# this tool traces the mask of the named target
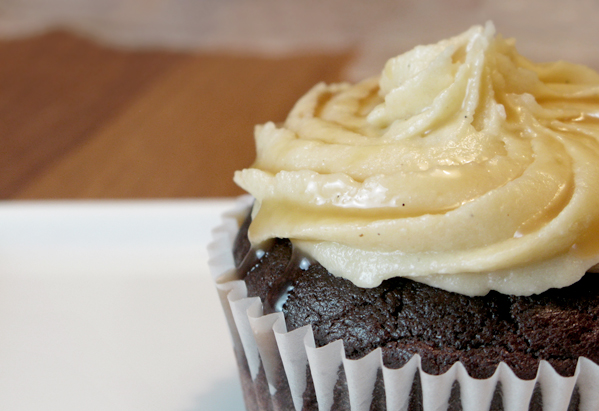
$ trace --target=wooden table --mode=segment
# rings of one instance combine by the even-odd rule
[[[332,82],[340,80],[352,56],[350,50],[334,54],[306,54],[274,59],[251,55],[215,54],[128,50],[107,47],[66,32],[52,32],[30,38],[0,42],[0,199],[161,198],[232,196],[243,192],[231,181],[234,170],[248,166],[254,159],[253,126],[268,121],[282,121],[297,99],[319,81]]]

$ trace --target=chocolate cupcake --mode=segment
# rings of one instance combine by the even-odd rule
[[[248,409],[362,410],[421,409],[505,410],[514,409],[599,409],[599,277],[590,271],[599,261],[599,121],[599,75],[588,68],[567,63],[535,64],[518,55],[513,42],[494,35],[494,27],[489,23],[434,45],[418,47],[389,61],[379,78],[352,85],[318,85],[299,101],[283,125],[267,124],[256,129],[257,159],[251,168],[236,173],[235,181],[254,196],[245,198],[212,245],[212,266],[233,333]]]

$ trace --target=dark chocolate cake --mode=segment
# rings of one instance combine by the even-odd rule
[[[265,313],[282,311],[289,331],[310,324],[318,347],[339,339],[343,340],[347,358],[357,359],[380,347],[385,365],[390,368],[400,368],[415,354],[421,355],[423,371],[435,375],[443,373],[460,360],[473,378],[487,378],[494,373],[498,364],[504,361],[521,379],[531,379],[535,377],[540,360],[547,360],[561,376],[573,376],[578,358],[584,356],[599,364],[599,275],[590,273],[573,286],[526,297],[512,296],[492,292],[482,297],[470,297],[438,289],[404,278],[392,278],[373,288],[359,288],[349,281],[332,275],[318,263],[300,264],[302,257],[287,239],[275,239],[258,255],[251,248],[246,234],[250,221],[249,216],[242,226],[235,242],[234,255],[240,278],[244,279],[250,296],[259,296],[263,302]],[[577,409],[575,393],[570,409]]]

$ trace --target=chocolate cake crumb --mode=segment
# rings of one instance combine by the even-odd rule
[[[320,347],[339,339],[343,340],[346,357],[355,360],[381,347],[384,366],[400,369],[416,354],[420,354],[422,370],[435,376],[444,373],[456,362],[461,362],[471,377],[482,379],[492,376],[500,362],[505,362],[521,379],[535,379],[540,360],[547,360],[561,376],[573,376],[579,357],[586,357],[599,364],[599,275],[588,273],[578,282],[566,288],[549,290],[541,294],[525,297],[505,295],[493,291],[485,296],[471,297],[442,290],[404,278],[390,278],[374,288],[359,288],[349,281],[331,274],[317,262],[311,261],[309,265],[302,264],[306,257],[296,250],[289,239],[275,239],[257,250],[251,248],[247,235],[250,222],[249,215],[235,239],[233,253],[239,279],[245,280],[249,297],[261,297],[265,314],[282,311],[289,331],[311,324],[316,345]],[[277,380],[277,392],[282,394],[271,396],[265,378],[253,380],[242,373],[245,391],[249,391],[257,409],[293,409],[293,404],[285,376]],[[331,411],[348,410],[349,396],[344,370],[340,368]],[[422,410],[423,399],[419,373],[414,374],[407,410]],[[307,386],[303,396],[302,410],[318,410],[318,404],[309,367],[306,371]],[[370,411],[386,410],[385,386],[379,369]],[[457,380],[452,387],[448,404],[450,410],[462,410],[460,386]],[[503,411],[502,387],[500,381],[496,386],[489,410]],[[543,410],[542,397],[537,385],[531,398],[530,409]],[[579,410],[579,390],[575,386],[568,410]],[[237,346],[235,351],[243,357],[243,351]]]
[[[278,238],[243,276],[250,296],[259,296],[264,303],[266,312],[282,310],[289,331],[310,324],[318,347],[339,339],[343,340],[347,358],[359,359],[378,347],[382,348],[384,364],[391,368],[400,368],[416,353],[421,356],[423,370],[431,374],[442,374],[460,360],[473,378],[488,378],[494,373],[498,364],[503,361],[522,379],[534,379],[540,359],[547,360],[561,376],[573,376],[579,356],[584,356],[599,364],[599,275],[588,273],[582,280],[566,288],[526,297],[504,295],[493,291],[483,297],[471,297],[442,290],[404,278],[391,278],[374,288],[359,288],[349,281],[332,275],[318,263],[312,263],[307,270],[300,269],[291,241]],[[236,244],[236,261],[240,264],[239,250],[250,253],[246,222],[241,229]]]

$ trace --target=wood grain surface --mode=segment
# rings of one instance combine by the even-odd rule
[[[253,125],[270,121],[282,121],[297,99],[316,83],[339,81],[352,56],[350,50],[334,54],[304,54],[275,59],[252,55],[189,53],[162,51],[121,50],[100,45],[67,32],[53,32],[30,38],[0,42],[0,199],[163,198],[230,196],[242,193],[232,182],[233,171],[250,165],[255,155],[253,137]]]

